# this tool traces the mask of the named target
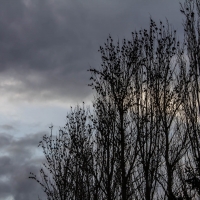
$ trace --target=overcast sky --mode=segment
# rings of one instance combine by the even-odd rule
[[[182,16],[179,11],[179,3],[185,0],[65,0],[1,0],[0,11],[0,200],[37,200],[38,193],[43,198],[42,191],[37,183],[32,180],[28,179],[29,171],[38,173],[43,159],[37,156],[42,150],[37,148],[38,143],[44,134],[49,132],[48,126],[52,123],[54,124],[54,133],[58,133],[58,128],[64,126],[65,122],[65,117],[70,107],[80,104],[84,101],[90,105],[93,97],[92,90],[88,86],[90,74],[86,71],[91,67],[99,67],[101,63],[100,55],[98,51],[100,45],[103,45],[109,35],[113,37],[114,41],[131,38],[131,32],[143,28],[148,28],[150,15],[156,22],[163,21],[167,18],[176,30],[179,38],[183,38]]]

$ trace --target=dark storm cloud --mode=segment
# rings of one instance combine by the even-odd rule
[[[21,80],[21,85],[3,85],[2,87],[5,93],[10,93],[13,100],[18,98],[30,101],[39,100],[50,100],[55,99],[63,101],[70,100],[80,101],[91,93],[91,89],[87,86],[90,75],[87,71],[90,66],[97,67],[100,65],[100,55],[97,51],[99,46],[103,44],[109,34],[120,41],[124,37],[131,37],[131,31],[148,26],[150,14],[154,18],[162,19],[169,18],[169,22],[173,22],[176,28],[181,29],[180,20],[179,3],[171,0],[165,1],[127,1],[126,3],[121,1],[90,1],[42,0],[44,1],[36,0],[32,1],[28,0],[8,0],[1,2],[0,13],[0,69],[1,75],[9,80],[14,77],[15,81]]]
[[[35,1],[29,5],[26,6],[22,1],[6,1],[5,5],[0,8],[4,11],[1,18],[0,25],[0,41],[2,41],[0,45],[0,69],[4,77],[14,76],[15,79],[22,81],[23,85],[19,88],[14,86],[12,88],[8,86],[7,91],[19,93],[23,94],[26,93],[33,98],[44,95],[48,98],[64,96],[68,93],[68,96],[77,94],[84,95],[85,86],[87,85],[86,78],[86,64],[86,58],[90,57],[90,43],[88,40],[81,36],[83,30],[80,26],[80,11],[77,17],[73,13],[74,11],[70,10],[71,14],[56,6],[57,2],[47,1]],[[81,91],[74,92],[78,89]],[[28,98],[26,94],[24,98]],[[83,88],[79,89],[80,85]]]

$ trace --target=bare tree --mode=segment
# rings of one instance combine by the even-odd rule
[[[59,136],[53,136],[51,127],[51,132],[50,136],[45,135],[42,140],[38,145],[42,147],[46,160],[46,161],[40,171],[41,179],[37,178],[32,172],[30,177],[40,183],[46,194],[48,200],[84,199],[93,199],[93,179],[89,170],[89,166],[93,164],[92,151],[92,128],[88,121],[88,111],[84,108],[77,107],[73,110],[67,115],[67,122],[64,128],[59,130]]]
[[[179,41],[176,40],[176,31],[171,30],[168,23],[166,28],[160,21],[160,27],[157,26],[153,20],[151,20],[149,33],[146,29],[141,31],[134,37],[139,39],[134,41],[139,44],[140,54],[142,61],[138,67],[138,70],[133,80],[135,87],[135,94],[137,101],[134,105],[135,111],[137,117],[133,120],[136,124],[137,131],[139,142],[139,156],[138,158],[143,169],[141,172],[143,178],[141,180],[142,189],[140,193],[142,199],[149,199],[160,198],[175,199],[179,197],[181,188],[175,183],[176,171],[177,166],[187,150],[188,142],[187,126],[185,125],[185,121],[183,113],[183,103],[185,99],[184,93],[186,86],[185,74],[186,66],[182,65],[183,55],[183,49],[180,45]],[[165,193],[159,197],[158,192],[159,191],[158,186],[162,186],[161,187]]]
[[[155,69],[155,57],[154,53],[155,49],[156,36],[157,28],[153,20],[151,18],[149,31],[145,30],[145,29],[133,34],[134,41],[137,43],[140,48],[140,56],[142,59],[142,63],[138,66],[138,70],[133,79],[135,91],[135,95],[136,101],[134,105],[134,113],[135,117],[133,119],[138,136],[138,146],[139,156],[138,154],[139,167],[142,169],[138,172],[140,173],[139,192],[140,199],[154,199],[156,195],[157,190],[158,170],[160,165],[161,159],[160,132],[160,128],[161,126],[156,103],[156,98],[158,94],[156,92],[158,80],[156,79],[158,78],[156,72],[154,75]]]
[[[100,164],[101,174],[100,178],[105,189],[106,199],[131,199],[135,193],[133,183],[133,172],[136,162],[138,148],[137,145],[138,140],[132,120],[131,121],[132,108],[134,101],[134,96],[132,86],[132,80],[136,72],[137,62],[139,62],[139,56],[137,56],[138,50],[134,49],[130,43],[127,44],[125,39],[121,49],[118,42],[116,48],[111,37],[110,36],[105,45],[105,48],[100,47],[103,62],[101,70],[91,69],[94,89],[96,90],[95,112],[97,117],[98,124],[97,129],[97,145],[98,159],[100,159]]]
[[[187,93],[187,101],[185,105],[185,110],[187,122],[190,129],[188,133],[190,138],[190,142],[191,146],[189,155],[188,164],[186,171],[188,177],[186,181],[191,185],[193,189],[195,189],[200,196],[200,125],[199,121],[200,113],[200,99],[199,95],[200,89],[200,46],[200,31],[199,27],[200,19],[200,2],[196,0],[192,1],[186,0],[184,4],[181,4],[181,11],[185,18],[184,23],[185,37],[185,41],[187,48],[188,65],[189,71],[188,73],[189,81]]]
[[[157,80],[156,101],[156,106],[158,110],[158,114],[160,122],[161,128],[160,135],[161,133],[161,138],[160,142],[162,146],[162,160],[163,160],[160,172],[160,183],[165,192],[164,198],[167,197],[167,199],[176,199],[178,195],[179,191],[175,184],[174,179],[177,164],[187,150],[188,140],[187,130],[185,126],[183,111],[184,94],[185,86],[184,74],[185,70],[184,65],[180,65],[176,61],[178,55],[182,56],[183,52],[180,46],[179,41],[176,41],[176,35],[168,28],[164,29],[164,25],[163,27],[162,24],[159,30],[159,35],[157,38],[158,43],[156,55],[156,61],[155,68],[151,71],[156,74],[153,76]]]
[[[139,200],[166,199],[171,200],[192,199],[196,198],[193,188],[200,194],[199,184],[200,180],[200,131],[199,116],[200,112],[199,87],[199,43],[199,32],[198,25],[195,29],[194,11],[195,5],[197,9],[197,15],[200,16],[200,5],[198,1],[194,2],[186,1],[181,11],[186,17],[184,25],[186,38],[187,52],[177,39],[176,33],[167,22],[165,27],[161,21],[158,26],[151,18],[149,30],[144,29],[132,33],[132,40],[123,40],[121,47],[118,40],[116,47],[110,35],[104,47],[100,47],[102,62],[100,69],[90,69],[92,86],[95,92],[92,115],[84,108],[77,107],[68,114],[66,127],[60,130],[59,135],[54,138],[52,134],[44,137],[40,144],[43,149],[46,158],[46,162],[41,170],[41,180],[31,173],[31,177],[40,183],[49,200],[54,199],[64,200],[68,199],[125,200],[134,199]],[[187,59],[184,53],[188,53],[189,67],[187,65]]]
[[[110,177],[114,181],[113,186],[119,185],[119,190],[118,197],[125,199],[133,198],[133,193],[135,199],[154,199],[157,191],[158,181],[165,193],[164,195],[169,199],[176,198],[178,190],[175,186],[173,177],[176,170],[176,166],[186,151],[188,143],[188,136],[187,136],[182,113],[182,106],[184,99],[184,75],[185,71],[184,65],[179,65],[175,58],[180,62],[183,51],[180,47],[179,43],[176,39],[175,32],[169,29],[169,24],[166,29],[161,23],[159,29],[153,20],[151,20],[149,33],[146,29],[133,33],[132,41],[124,40],[122,46],[115,46],[111,37],[109,37],[104,48],[100,47],[103,62],[101,70],[91,69],[93,82],[92,84],[97,93],[97,98],[95,103],[97,116],[100,116],[97,121],[101,124],[99,130],[98,134],[104,142],[98,147],[103,150],[101,156],[107,158],[100,163],[106,168],[102,172],[108,171],[107,178]],[[118,177],[117,184],[114,176],[114,169]],[[112,191],[109,185],[107,193]],[[113,117],[110,120],[109,115]],[[114,153],[117,153],[117,158]],[[117,193],[113,191],[113,194]]]

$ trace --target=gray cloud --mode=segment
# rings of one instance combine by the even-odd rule
[[[3,133],[3,135],[1,132],[0,139],[0,149],[3,148],[5,148],[3,147],[9,145],[11,141],[13,138],[12,136],[7,133]]]
[[[42,137],[45,133],[48,134],[47,132],[40,132],[35,134],[27,135],[19,139],[15,139],[9,136],[2,133],[0,135],[0,142],[3,138],[4,146],[0,145],[1,153],[3,152],[6,154],[0,156],[0,199],[5,199],[11,196],[17,200],[32,200],[36,199],[39,194],[42,198],[44,194],[38,184],[34,181],[28,178],[30,173],[31,172],[35,173],[38,177],[41,165],[44,161],[44,157],[39,156],[35,155],[37,151],[37,146]]]
[[[58,1],[48,0],[41,1],[37,0],[33,1],[25,0],[14,1],[14,0],[3,1],[0,11],[1,15],[0,24],[0,71],[5,80],[9,80],[14,77],[14,81],[21,81],[20,85],[4,85],[0,88],[4,93],[8,94],[13,101],[18,99],[32,101],[36,100],[43,101],[48,101],[54,99],[62,101],[72,100],[79,101],[85,98],[91,93],[91,89],[87,86],[90,75],[87,71],[90,66],[95,67],[100,66],[100,56],[97,51],[99,46],[103,44],[109,33],[116,39],[123,39],[123,37],[131,37],[131,31],[148,26],[150,14],[155,19],[165,20],[165,17],[169,18],[169,22],[172,22],[176,28],[181,29],[181,16],[179,10],[179,4],[171,0],[167,1],[128,1],[125,3],[121,1],[101,1],[91,2],[89,1],[79,2],[59,0]]]
[[[1,125],[0,127],[5,130],[14,130],[15,129],[12,125],[4,124],[5,125]]]

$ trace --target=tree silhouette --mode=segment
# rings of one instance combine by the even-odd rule
[[[103,183],[106,193],[106,199],[131,199],[135,192],[134,189],[133,170],[136,164],[136,160],[138,152],[137,146],[138,140],[138,136],[134,127],[132,117],[132,107],[134,103],[134,98],[133,83],[132,81],[136,70],[133,62],[140,62],[138,56],[132,57],[132,54],[137,54],[138,50],[133,48],[130,43],[127,45],[125,39],[123,45],[120,49],[119,42],[115,48],[111,35],[105,44],[105,48],[101,47],[100,48],[103,63],[101,70],[91,69],[92,74],[93,86],[96,91],[96,99],[94,105],[97,118],[97,140],[98,152],[101,152],[97,159],[103,159],[101,163],[102,166],[101,171],[102,177],[106,176],[105,181]]]
[[[188,177],[185,181],[190,184],[198,193],[200,196],[200,136],[200,126],[199,122],[200,110],[200,101],[199,97],[200,87],[200,67],[199,65],[200,61],[200,57],[199,53],[200,47],[199,48],[200,40],[199,22],[200,12],[200,2],[195,0],[196,1],[185,1],[184,5],[181,4],[181,11],[185,17],[184,25],[185,35],[185,41],[187,48],[187,54],[189,62],[189,71],[188,73],[189,81],[187,93],[187,101],[185,105],[186,118],[188,125],[190,129],[188,133],[190,140],[190,151],[188,157],[188,164],[186,170]]]
[[[67,122],[64,128],[59,130],[58,136],[53,137],[52,130],[53,127],[50,127],[51,131],[50,136],[45,135],[42,140],[38,145],[42,147],[46,160],[46,161],[40,171],[41,179],[38,179],[32,172],[30,178],[35,179],[42,187],[47,196],[47,200],[55,200],[78,199],[93,199],[91,194],[94,186],[92,177],[91,176],[88,167],[92,161],[92,145],[91,141],[92,133],[92,128],[88,122],[89,112],[84,108],[77,107],[73,110],[67,115]]]
[[[91,86],[94,90],[93,110],[77,107],[68,114],[66,126],[60,130],[58,136],[52,136],[52,129],[50,136],[44,136],[40,144],[47,159],[41,171],[41,181],[32,173],[30,178],[34,179],[40,183],[49,199],[57,199],[61,200],[70,199],[120,200],[139,199],[147,200],[158,199],[167,200],[195,199],[200,192],[200,131],[199,116],[200,112],[199,87],[199,24],[195,25],[195,15],[194,8],[197,7],[197,16],[200,16],[200,5],[198,1],[187,1],[181,7],[181,11],[185,16],[184,26],[185,30],[185,41],[182,43],[177,40],[176,31],[172,29],[167,21],[166,26],[161,22],[157,25],[151,18],[149,29],[143,29],[133,32],[131,40],[123,39],[121,46],[118,40],[117,45],[109,35],[106,43],[99,50],[102,59],[101,68],[90,68],[91,76]]]

